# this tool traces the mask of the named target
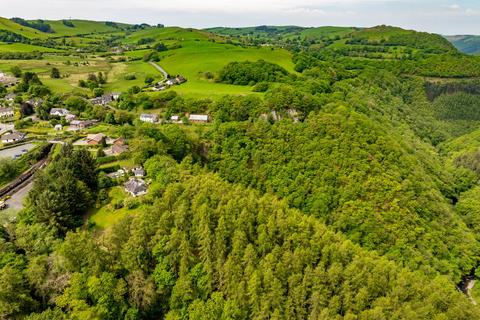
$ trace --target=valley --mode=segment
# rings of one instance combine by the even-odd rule
[[[480,319],[478,273],[480,258],[480,56],[459,52],[456,38],[382,25],[369,28],[272,26],[202,29],[68,19],[55,21],[0,18],[0,157],[0,186],[16,185],[32,168],[39,168],[26,184],[1,197],[7,207],[0,214],[0,318],[7,319],[398,319]]]

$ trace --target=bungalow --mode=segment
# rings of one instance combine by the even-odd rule
[[[98,133],[100,134],[88,134],[85,140],[88,145],[98,145],[102,143],[102,141],[105,141],[106,136],[102,133]]]
[[[53,116],[64,117],[70,114],[71,114],[69,110],[62,108],[52,108],[50,112],[50,115]]]
[[[110,148],[104,150],[105,154],[108,156],[117,156],[128,151],[128,146],[124,145],[117,145],[113,144]]]
[[[145,175],[145,170],[141,167],[136,168],[132,169],[132,173],[133,173],[135,177],[144,177]]]
[[[0,108],[0,118],[9,118],[14,116],[14,110],[11,108]]]
[[[70,123],[70,130],[82,130],[87,128],[93,125],[99,121],[97,120],[72,120]]]
[[[189,121],[195,123],[205,123],[209,121],[209,116],[207,115],[195,114],[191,114],[189,117]]]
[[[158,121],[158,116],[154,114],[141,114],[140,119],[140,121],[144,122],[153,123],[154,123]]]
[[[170,120],[173,122],[178,122],[180,119],[178,115],[174,115],[170,117]]]
[[[146,194],[147,192],[147,187],[145,183],[142,179],[131,178],[129,181],[124,184],[125,190],[125,191],[129,193],[134,197],[140,196]]]
[[[14,133],[2,135],[1,139],[2,143],[6,144],[7,143],[11,143],[20,141],[24,140],[26,136],[24,133],[18,132],[12,132]]]

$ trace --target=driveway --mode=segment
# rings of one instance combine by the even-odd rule
[[[24,150],[24,149],[29,151],[35,147],[37,145],[30,143],[28,143],[26,144],[2,150],[0,150],[0,158],[14,158],[15,155],[23,153],[20,151]]]
[[[160,66],[154,62],[152,61],[148,62],[154,67],[161,73],[162,73],[165,79],[168,79],[168,73]]]

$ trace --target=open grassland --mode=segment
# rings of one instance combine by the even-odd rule
[[[162,75],[152,66],[148,63],[143,61],[131,61],[133,62],[119,63],[115,63],[111,64],[111,68],[108,74],[108,82],[106,86],[108,91],[126,91],[133,86],[137,86],[141,87],[145,86],[145,78],[150,76],[159,81],[162,79]],[[133,80],[125,80],[125,75],[134,74],[136,78]]]
[[[165,28],[148,28],[144,30],[138,31],[126,37],[125,43],[129,44],[133,44],[137,43],[139,39],[151,38],[157,41],[164,40],[178,40],[182,41],[199,39],[200,40],[215,39],[219,37],[208,32],[194,29],[187,29],[176,27],[167,27]]]
[[[294,66],[291,55],[288,51],[282,49],[262,48],[244,48],[232,45],[206,41],[187,41],[182,43],[182,48],[165,52],[163,54],[163,58],[159,63],[170,75],[184,75],[188,80],[188,82],[179,86],[175,87],[175,91],[187,95],[197,97],[213,97],[225,94],[243,94],[251,92],[251,87],[221,84],[205,79],[204,74],[206,72],[218,73],[226,64],[235,61],[257,61],[262,59],[269,62],[275,63],[283,67],[290,72],[294,72]]]
[[[68,20],[73,23],[74,27],[71,27],[64,25],[63,21],[44,21],[51,26],[54,32],[51,36],[73,36],[82,34],[103,33],[112,32],[116,32],[119,30],[111,26],[106,25],[105,22],[100,22],[84,20]]]
[[[0,52],[53,52],[60,52],[61,50],[39,46],[27,44],[19,43],[5,44],[7,43],[0,43]]]

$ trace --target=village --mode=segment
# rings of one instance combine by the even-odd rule
[[[19,160],[31,151],[22,148],[25,144],[35,148],[46,143],[60,146],[66,143],[70,143],[76,148],[87,148],[101,163],[100,170],[105,171],[106,176],[122,186],[125,198],[130,197],[134,198],[143,196],[148,193],[149,182],[148,174],[143,167],[135,165],[131,160],[129,154],[129,141],[118,133],[115,126],[107,125],[104,120],[85,116],[85,113],[69,109],[66,102],[68,97],[58,101],[55,106],[51,107],[42,98],[29,93],[19,93],[12,89],[20,83],[21,79],[0,72],[0,82],[8,91],[0,97],[0,159],[6,153],[15,161]],[[167,124],[176,125],[205,124],[211,121],[209,114],[180,113],[173,115],[167,115],[159,113],[148,113],[144,111],[139,113],[131,112],[127,114],[132,120],[131,125],[163,125]],[[81,104],[100,110],[115,112],[122,94],[118,92],[110,92],[91,98],[86,97],[76,98]],[[152,85],[153,91],[163,91],[173,86],[179,85],[187,81],[183,76],[167,77],[163,80]],[[0,210],[8,207],[8,197],[2,199],[2,190],[0,187]],[[12,156],[8,150],[16,150]]]

